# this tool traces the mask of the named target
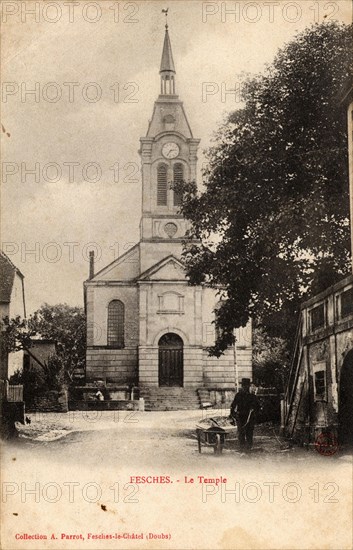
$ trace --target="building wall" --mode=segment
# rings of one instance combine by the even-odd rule
[[[137,349],[139,336],[138,313],[138,291],[136,285],[124,285],[104,284],[104,286],[88,286],[86,299],[87,309],[87,340],[86,373],[87,381],[94,379],[105,379],[109,382],[114,382],[124,384],[136,383],[138,367]],[[124,349],[116,349],[107,347],[107,332],[108,304],[115,299],[121,300],[125,306],[125,326],[124,337],[125,345]]]
[[[155,242],[140,242],[140,268],[142,273],[153,266],[160,261],[169,256],[173,255],[177,258],[181,258],[182,249],[182,245],[181,241],[171,242],[168,239],[164,242],[158,242],[157,246]],[[178,221],[174,222],[178,224]]]
[[[189,345],[193,346],[198,345],[202,345],[202,310],[201,303],[202,297],[200,288],[190,286],[186,283],[182,282],[178,283],[172,282],[148,282],[140,284],[140,293],[139,297],[140,307],[140,345],[154,346],[158,346],[158,339],[166,332],[175,332],[180,335],[183,340],[185,346]],[[171,311],[175,306],[173,302],[173,296],[177,303],[180,298],[180,310]],[[161,304],[162,299],[165,305]]]
[[[209,356],[206,349],[215,343],[214,309],[219,300],[216,291],[208,288],[189,286],[187,282],[163,281],[147,281],[136,284],[98,283],[87,287],[86,301],[87,305],[87,345],[86,372],[87,380],[102,379],[109,382],[158,386],[158,342],[162,335],[168,332],[174,332],[183,339],[184,387],[198,387],[202,386],[224,388],[234,387],[241,377],[251,377],[251,341],[248,336],[249,328],[238,331],[236,348],[232,347],[225,354],[218,358]],[[125,304],[125,349],[113,349],[107,347],[107,317],[108,305],[112,299],[119,299]]]
[[[14,274],[14,279],[11,294],[11,299],[10,303],[0,303],[0,318],[2,319],[5,317],[13,318],[17,316],[25,317],[26,313],[25,309],[24,292],[23,280],[16,271]],[[14,372],[22,367],[23,358],[23,354],[22,350],[17,352],[12,352],[8,354],[4,353],[0,358],[0,379],[4,380],[9,378]]]
[[[336,423],[336,414],[338,411],[338,401],[336,375],[335,371],[332,372],[332,364],[334,360],[335,350],[330,344],[330,338],[310,344],[307,351],[309,360],[308,369],[310,379],[310,385],[309,389],[311,398],[311,405],[308,412],[310,420],[318,427]],[[315,394],[315,371],[320,369],[324,370],[326,377],[326,392],[325,399],[318,398]]]
[[[20,351],[9,353],[8,356],[8,376],[6,377],[10,378],[17,370],[22,370],[24,353],[22,350],[18,350]]]
[[[162,335],[169,332],[178,334],[183,339],[183,363],[184,387],[197,387],[203,384],[203,373],[202,322],[202,288],[189,286],[186,282],[154,282],[140,283],[140,337],[139,360],[139,383],[143,385],[158,386],[159,369],[158,364],[158,342]],[[170,310],[174,308],[174,313]]]
[[[183,387],[190,388],[197,388],[203,385],[203,351],[201,347],[185,345],[183,349]],[[151,386],[158,387],[159,383],[159,379],[158,358],[159,350],[158,346],[140,346],[139,351],[139,385],[144,386]]]
[[[21,317],[25,317],[25,307],[23,291],[23,279],[19,276],[17,271],[14,276],[14,279],[11,296],[11,301],[9,307],[9,312],[8,314],[10,318],[20,315]]]
[[[307,438],[313,440],[318,430],[329,427],[333,429],[338,429],[339,415],[340,374],[346,356],[353,348],[353,304],[350,304],[350,312],[342,313],[342,294],[353,287],[353,276],[349,276],[324,292],[314,297],[303,305],[301,315],[302,333],[298,353],[300,360],[289,386],[289,391],[285,405],[287,412],[286,430],[288,435],[293,435],[302,438],[305,431]],[[323,315],[321,326],[313,326],[313,313],[318,308],[322,308]],[[324,392],[318,392],[319,386],[316,373],[324,377]]]
[[[107,349],[87,349],[86,363],[86,378],[88,383],[95,380],[102,380],[108,383],[114,383],[124,385],[138,384],[138,360],[136,347],[127,347],[121,350]]]
[[[209,356],[207,350],[203,349],[203,362],[204,366],[203,368],[204,372],[203,381],[205,386],[209,388],[224,388],[235,387],[236,383],[236,371],[234,349],[233,347],[226,351],[220,358]]]
[[[47,362],[50,355],[55,353],[55,342],[39,341],[35,341],[30,349],[33,355],[37,358],[43,363]],[[34,359],[29,355],[29,363],[30,367],[38,365]]]

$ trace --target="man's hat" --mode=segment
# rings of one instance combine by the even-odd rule
[[[251,381],[250,378],[242,378],[241,381],[241,386],[244,387],[249,387],[251,385]]]

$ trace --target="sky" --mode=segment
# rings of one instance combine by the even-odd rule
[[[245,75],[262,73],[281,47],[303,29],[315,23],[334,19],[351,23],[351,1],[319,2],[305,1],[249,2],[168,1],[116,2],[108,0],[93,2],[2,2],[1,71],[2,75],[1,124],[2,209],[1,246],[25,277],[26,302],[28,313],[35,311],[43,302],[83,305],[83,282],[88,276],[88,251],[94,249],[97,257],[96,271],[138,242],[141,211],[141,191],[139,139],[145,135],[159,91],[159,67],[163,45],[165,17],[160,10],[169,7],[168,21],[176,72],[177,91],[184,105],[194,137],[200,138],[199,170],[205,161],[203,152],[212,142],[213,134],[229,112],[241,107],[238,93]]]

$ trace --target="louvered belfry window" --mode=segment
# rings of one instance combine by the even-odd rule
[[[184,168],[182,164],[180,163],[176,163],[173,168],[173,182],[176,183],[183,181],[184,177]],[[181,204],[181,195],[174,190],[174,206],[180,206]]]
[[[119,348],[124,348],[124,304],[119,300],[114,300],[109,303],[108,310],[108,323],[107,340],[108,346],[113,346]]]
[[[167,166],[164,164],[160,164],[157,169],[157,206],[167,206]]]

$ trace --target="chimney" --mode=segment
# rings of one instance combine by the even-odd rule
[[[95,254],[93,250],[92,249],[89,253],[89,280],[93,278],[94,276],[94,258]]]

